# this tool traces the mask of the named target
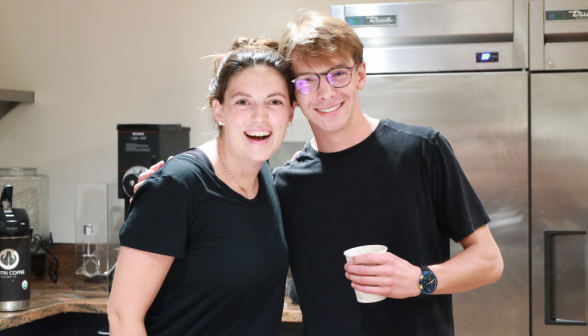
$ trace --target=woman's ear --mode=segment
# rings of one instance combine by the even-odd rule
[[[222,109],[222,105],[219,101],[218,99],[214,99],[212,103],[212,106],[214,117],[217,122],[221,127],[223,125],[224,119]]]

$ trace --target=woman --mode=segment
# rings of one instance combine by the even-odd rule
[[[288,265],[287,249],[282,230],[280,209],[269,168],[265,162],[280,146],[293,116],[294,105],[290,71],[282,56],[277,53],[278,43],[270,40],[240,39],[235,42],[228,53],[216,57],[214,75],[210,85],[209,104],[220,130],[217,138],[195,149],[171,159],[138,190],[132,201],[128,218],[120,232],[121,248],[108,309],[111,335],[257,335],[277,335],[280,326],[285,281]]]

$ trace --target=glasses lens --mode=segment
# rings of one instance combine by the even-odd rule
[[[308,94],[312,93],[316,91],[319,85],[318,78],[316,75],[310,74],[312,75],[305,75],[300,77],[296,79],[295,84],[296,87],[299,92],[303,94]]]
[[[327,78],[329,82],[333,87],[337,88],[346,86],[350,83],[351,79],[351,70],[343,68],[341,69],[336,69],[332,70],[327,74]]]

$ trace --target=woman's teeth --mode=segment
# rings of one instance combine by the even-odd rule
[[[342,103],[329,109],[316,109],[320,112],[326,113],[335,111],[336,110],[342,105]]]
[[[271,132],[267,131],[246,131],[245,134],[250,138],[254,140],[263,140],[267,139],[270,136]]]

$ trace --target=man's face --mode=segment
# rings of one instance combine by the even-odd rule
[[[334,88],[328,82],[326,76],[320,76],[320,85],[316,92],[308,94],[303,94],[298,91],[295,92],[297,102],[305,116],[309,121],[314,133],[331,133],[340,131],[347,127],[351,127],[349,123],[355,113],[361,113],[358,97],[358,91],[364,88],[366,80],[365,62],[362,62],[352,70],[351,82],[347,86],[340,88]],[[293,70],[296,78],[302,75],[310,73],[320,74],[325,73],[333,69],[344,67],[353,67],[354,63],[351,56],[330,58],[327,62],[320,63],[315,61],[297,61],[293,62]]]

